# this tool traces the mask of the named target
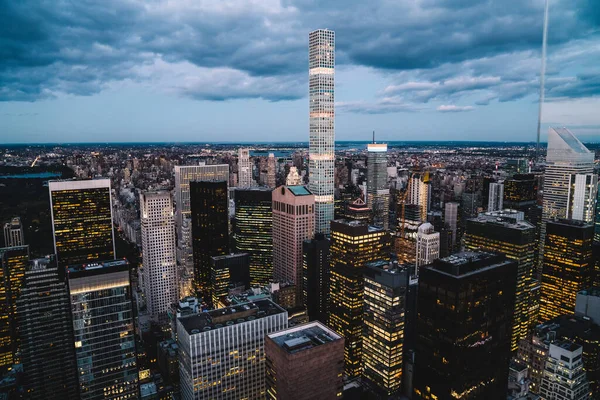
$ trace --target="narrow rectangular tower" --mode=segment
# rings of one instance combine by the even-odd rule
[[[334,163],[335,159],[334,148],[335,141],[334,126],[335,115],[334,101],[335,34],[332,30],[320,29],[309,33],[309,123],[310,127],[309,146],[309,189],[315,196],[315,228],[317,233],[329,234],[330,230],[329,222],[334,218]]]

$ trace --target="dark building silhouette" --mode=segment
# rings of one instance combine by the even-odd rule
[[[219,308],[226,307],[226,303],[222,301],[227,295],[230,287],[241,287],[244,289],[250,289],[250,258],[248,253],[240,253],[211,257],[210,281],[207,287],[209,295],[213,308]]]
[[[56,399],[75,400],[79,398],[77,374],[74,351],[70,305],[65,278],[65,270],[57,266],[55,259],[51,257],[32,261],[26,270],[23,283],[17,305],[21,344],[21,357],[25,378],[25,387],[28,399],[35,400]]]
[[[226,181],[191,181],[190,186],[190,197],[192,228],[192,240],[194,267],[194,285],[196,290],[203,293],[207,290],[210,277],[211,257],[228,254],[229,237],[228,226],[228,190]]]
[[[510,349],[517,273],[517,263],[502,256],[481,252],[464,252],[436,261],[420,270],[417,308],[417,338],[415,362],[414,399],[506,399],[509,364],[511,353]]]
[[[236,252],[250,254],[250,280],[252,285],[265,286],[273,280],[273,240],[272,229],[273,225],[272,210],[272,188],[247,188],[235,190],[235,217],[233,229],[233,236]]]
[[[303,241],[303,297],[308,316],[311,321],[318,320],[322,322],[327,322],[328,303],[329,299],[330,259],[330,241],[322,234],[316,234],[314,239]]]

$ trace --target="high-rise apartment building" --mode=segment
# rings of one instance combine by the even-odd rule
[[[419,221],[424,223],[427,219],[427,215],[429,211],[431,199],[431,187],[428,172],[423,174],[415,174],[410,178],[411,180],[408,196],[407,204],[419,205]]]
[[[467,220],[463,246],[468,250],[475,250],[479,249],[492,252],[502,253],[508,258],[518,263],[515,301],[514,317],[511,346],[511,351],[516,351],[520,340],[525,339],[527,335],[536,324],[539,310],[539,283],[535,278],[536,231],[534,226],[523,219],[523,213],[512,210],[505,210],[494,212],[482,213],[477,218]]]
[[[300,175],[299,175],[297,167],[293,166],[290,169],[288,174],[286,178],[286,186],[295,186],[300,185],[302,184],[302,180]]]
[[[134,320],[130,274],[130,264],[125,260],[111,260],[68,267],[68,283],[77,370],[79,381],[80,400],[104,398],[121,399],[138,399],[138,373],[136,357]]]
[[[151,191],[140,193],[140,210],[142,245],[143,290],[149,314],[156,320],[166,315],[171,305],[179,299],[179,289],[177,275],[176,254],[175,221],[173,202],[169,191]]]
[[[276,160],[274,154],[275,153],[269,153],[269,155],[267,161],[267,186],[270,188],[275,188],[276,186]]]
[[[253,400],[264,399],[266,394],[265,379],[265,336],[288,327],[288,316],[286,311],[270,300],[264,299],[198,314],[177,318],[177,337],[179,349],[179,364],[181,393],[182,399],[193,400],[212,399],[216,400],[235,399],[244,399]]]
[[[350,377],[358,377],[361,373],[362,336],[364,296],[364,275],[366,264],[370,262],[389,258],[390,250],[390,243],[389,236],[386,231],[380,228],[373,227],[359,221],[335,220],[331,222],[330,269],[330,288],[329,326],[346,339],[345,346],[345,373]]]
[[[63,267],[74,264],[86,263],[90,260],[106,260],[115,258],[114,234],[113,229],[111,188],[110,179],[97,179],[93,180],[67,181],[49,181],[49,187],[55,252],[59,265]]]
[[[4,248],[0,248],[0,362],[0,372],[3,372],[10,368],[12,364],[18,361],[19,339],[19,331],[17,301],[20,295],[23,281],[26,269],[29,262],[29,245]]]
[[[44,400],[50,398],[69,400],[79,400],[77,370],[75,362],[70,305],[65,278],[65,269],[57,266],[54,256],[46,258],[33,260],[26,268],[20,295],[17,301],[18,318],[20,330],[21,346],[21,359],[25,376],[27,398],[33,400]]]
[[[417,399],[448,399],[452,398],[506,400],[509,364],[511,352],[510,348],[517,270],[517,263],[502,256],[481,252],[464,252],[436,261],[420,270],[417,309],[417,335],[414,383],[414,394]]]
[[[227,181],[193,181],[189,183],[192,227],[192,241],[194,268],[194,286],[196,291],[202,292],[207,290],[210,275],[211,257],[228,254],[229,246],[229,210]]]
[[[434,260],[439,258],[440,254],[440,233],[434,231],[434,226],[430,223],[427,222],[420,225],[417,232],[416,249],[416,258],[417,276],[418,274],[418,267],[432,263]]]
[[[209,300],[214,308],[221,308],[225,306],[224,298],[228,295],[229,289],[232,287],[246,289],[250,288],[249,254],[245,253],[238,253],[211,257],[211,264],[210,277],[208,287]]]
[[[309,124],[310,128],[309,141],[309,188],[315,197],[315,230],[319,233],[330,234],[330,222],[334,216],[334,194],[335,132],[334,128],[335,114],[334,76],[335,68],[335,34],[332,30],[320,29],[309,33]]]
[[[487,208],[488,212],[498,211],[503,209],[504,187],[504,183],[495,183],[491,182],[489,186],[489,192]]]
[[[269,334],[265,337],[266,377],[266,398],[270,400],[307,400],[311,399],[334,400],[341,397],[343,388],[342,378],[344,353],[344,339],[327,327],[319,322],[312,322]]]
[[[4,226],[4,239],[5,247],[11,247],[20,246],[24,245],[24,235],[23,226],[19,217],[13,217],[10,222],[7,222]]]
[[[540,317],[540,321],[543,322],[561,315],[572,313],[575,309],[577,293],[582,290],[592,288],[594,265],[592,251],[594,228],[592,224],[571,220],[561,220],[546,222],[545,248],[542,265],[542,271]]]
[[[330,241],[324,234],[316,234],[313,240],[305,240],[303,243],[303,295],[304,303],[309,319],[312,321],[316,320],[326,322],[328,309],[329,299],[330,265]]]
[[[373,213],[373,225],[387,230],[389,226],[389,190],[387,180],[387,144],[379,144],[373,143],[367,145],[367,204]]]
[[[402,382],[406,299],[409,283],[410,270],[391,263],[386,260],[367,263],[364,276],[364,317],[362,351],[363,377],[375,393],[387,398],[399,392]]]
[[[238,151],[238,188],[247,188],[253,186],[253,180],[252,175],[253,171],[251,162],[250,161],[249,149],[245,148],[240,148]]]
[[[273,257],[274,279],[279,282],[291,283],[296,286],[298,300],[302,299],[303,265],[302,245],[305,240],[313,239],[315,231],[315,197],[305,186],[280,186],[272,192],[273,224]]]
[[[549,356],[545,366],[540,392],[543,399],[559,399],[582,400],[591,398],[589,385],[584,368],[582,360],[582,346],[566,340],[550,344],[549,351]]]
[[[540,242],[540,260],[543,255],[545,247],[546,225],[550,220],[569,218],[569,214],[573,175],[584,175],[593,173],[594,161],[594,153],[590,151],[566,128],[549,128],[548,136],[547,165],[544,175],[543,192],[543,201]],[[581,192],[578,192],[579,201],[585,198],[580,196]]]
[[[594,222],[595,216],[598,188],[598,174],[577,174],[571,176],[571,183],[569,187],[567,210],[567,219],[577,220],[592,223]]]
[[[257,188],[236,189],[234,197],[235,207],[235,217],[233,227],[233,236],[236,252],[248,253],[250,258],[250,280],[252,286],[263,286],[269,284],[273,279],[273,225],[272,202],[272,188]]]

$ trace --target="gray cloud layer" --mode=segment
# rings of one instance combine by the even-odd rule
[[[296,99],[306,95],[307,32],[324,26],[336,30],[339,64],[370,66],[391,76],[392,84],[380,93],[381,99],[373,103],[358,102],[342,104],[342,111],[372,113],[415,111],[421,108],[420,104],[437,99],[457,111],[469,111],[469,105],[451,105],[465,96],[477,95],[476,105],[485,105],[493,101],[511,101],[535,93],[541,35],[542,0],[406,0],[391,2],[292,0],[184,0],[176,2],[157,0],[106,0],[101,2],[89,0],[0,0],[0,100],[34,101],[62,94],[94,95],[117,81],[157,82],[182,95],[197,99],[218,101],[239,98],[261,98],[272,101]],[[559,76],[559,71],[590,55],[576,50],[599,43],[600,9],[592,0],[557,0],[553,3],[550,36],[551,48],[572,52],[549,68],[549,98],[596,96],[600,91],[600,82],[597,74],[584,70],[573,76]],[[595,66],[600,58],[599,50],[594,56]]]

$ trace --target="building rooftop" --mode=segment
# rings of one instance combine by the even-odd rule
[[[535,226],[529,222],[524,220],[523,212],[507,209],[505,210],[485,213],[481,213],[476,217],[469,220],[472,221],[493,225],[502,226],[513,229],[524,230],[535,229]]]
[[[129,266],[129,262],[125,259],[121,259],[117,260],[113,260],[99,261],[88,263],[76,265],[72,265],[67,267],[67,271],[69,274],[88,271],[101,270],[111,268],[122,267]]]
[[[293,194],[296,196],[301,196],[312,195],[312,191],[311,193],[306,187],[301,185],[296,185],[298,186],[287,186],[288,190]]]
[[[285,310],[269,299],[263,299],[246,303],[192,315],[187,316],[183,316],[178,319],[188,334],[197,334],[237,324],[251,321],[273,315],[286,312]]]
[[[459,279],[465,277],[481,272],[509,264],[513,261],[507,259],[504,255],[491,253],[480,251],[463,251],[435,261],[429,266],[425,267],[446,275],[455,277]]]
[[[342,339],[339,335],[319,322],[315,321],[268,335],[268,337],[276,343],[281,348],[292,354],[311,349],[315,347]]]

